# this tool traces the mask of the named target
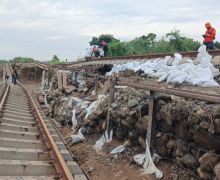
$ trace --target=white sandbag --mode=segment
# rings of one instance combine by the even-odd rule
[[[142,166],[145,160],[146,155],[144,154],[137,154],[139,155],[135,155],[133,158],[136,163],[141,166]]]
[[[170,62],[171,57],[165,57],[165,59],[158,58],[149,60],[145,62],[137,61],[119,65],[114,65],[112,69],[108,74],[117,73],[128,69],[130,70],[134,70],[135,72],[141,70],[149,77],[154,77],[158,78],[158,82],[162,82],[166,80],[167,83],[177,83],[181,84],[185,82],[191,85],[204,86],[216,87],[217,83],[213,83],[214,77],[220,74],[219,70],[216,69],[211,62],[212,57],[208,53],[205,46],[201,46],[198,50],[199,52],[197,56],[198,65],[194,65],[192,59],[186,59],[186,62],[181,63],[182,59],[181,55],[177,53],[174,54],[175,57],[171,67]],[[209,83],[205,83],[209,81]]]
[[[76,120],[75,113],[75,109],[73,109],[72,112],[72,129],[75,129],[78,125],[77,118]]]
[[[174,56],[175,58],[172,64],[172,66],[176,66],[179,65],[182,59],[182,55],[178,53],[175,53]]]
[[[143,175],[150,174],[154,174],[155,172],[156,178],[162,178],[163,176],[163,174],[154,164],[150,153],[149,146],[146,138],[146,148],[145,161],[143,166],[144,168],[144,172],[142,173]]]
[[[44,97],[44,103],[47,107],[48,105],[47,98],[47,94],[45,94]]]
[[[166,80],[168,76],[168,73],[165,73],[165,74],[161,76],[158,80],[158,82],[162,82]]]
[[[219,87],[219,85],[216,81],[212,80],[210,80],[206,82],[201,86],[204,87]]]
[[[176,83],[181,84],[186,80],[187,76],[187,74],[183,72],[182,73],[182,74],[174,78],[171,82],[172,83]]]
[[[121,153],[125,150],[125,145],[121,145],[117,147],[110,152],[110,154],[114,154]]]
[[[133,157],[135,162],[139,165],[142,166],[145,160],[146,156],[145,154],[139,154],[137,155],[136,155]],[[154,153],[153,154],[152,158],[153,162],[154,162],[158,163],[161,158],[158,154]]]
[[[213,77],[211,70],[208,68],[202,68],[200,67],[194,70],[196,71],[194,72],[196,75],[200,80],[200,81],[205,82],[210,80],[214,78]]]
[[[96,141],[95,146],[96,152],[100,152],[101,151],[104,144],[107,143],[111,142],[112,141],[113,131],[113,130],[110,131],[110,135],[109,136],[107,131],[108,130],[106,130],[99,140]]]
[[[99,104],[102,103],[107,96],[105,95],[98,95],[98,99],[89,105],[90,106],[86,109],[86,113],[85,118],[89,118],[88,117],[94,110],[96,110]]]
[[[77,135],[72,135],[65,138],[68,142],[69,146],[71,146],[77,143],[81,142],[85,140],[85,138],[82,133],[81,130],[81,128],[80,128]]]

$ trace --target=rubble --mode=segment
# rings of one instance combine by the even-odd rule
[[[168,96],[162,94],[156,93],[155,97],[156,101],[156,132],[154,142],[154,148],[159,155],[163,158],[168,158],[172,159],[179,165],[192,170],[195,173],[201,178],[208,179],[218,177],[218,170],[220,159],[212,154],[218,154],[220,149],[220,106],[215,104],[187,99]],[[123,141],[129,140],[131,147],[138,146],[138,151],[143,152],[146,148],[146,136],[148,125],[148,108],[149,104],[148,99],[149,94],[145,91],[127,87],[116,87],[115,100],[112,104],[108,105],[108,96],[104,95],[96,96],[94,92],[94,88],[89,88],[83,81],[80,83],[76,81],[72,73],[66,76],[69,79],[67,84],[71,84],[77,88],[67,96],[56,90],[51,91],[47,96],[47,100],[50,105],[51,109],[50,115],[62,124],[72,126],[74,131],[81,127],[85,128],[89,135],[94,134],[105,134],[107,125],[106,121],[109,113],[110,127],[113,131],[113,138]],[[95,147],[98,151],[102,150],[103,143],[110,142],[111,137],[102,135]],[[56,88],[56,81],[52,86]],[[75,94],[81,92],[81,95]]]

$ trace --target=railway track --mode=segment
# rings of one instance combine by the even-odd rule
[[[82,171],[74,160],[70,152],[68,151],[57,130],[47,118],[38,109],[29,93],[23,85],[13,85],[8,83],[0,103],[0,108],[1,112],[0,117],[0,179],[20,179],[28,180],[43,179],[74,179],[83,180],[87,179]],[[9,67],[7,67],[7,71],[9,71]]]
[[[173,54],[169,53],[159,53],[155,54],[150,54],[142,55],[128,56],[108,57],[100,59],[101,58],[95,59],[87,60],[76,62],[71,63],[65,67],[70,68],[86,68],[90,66],[98,66],[107,65],[122,64],[131,62],[136,61],[145,62],[149,60],[150,59],[159,58],[163,58],[167,56],[173,56]],[[188,57],[192,58],[197,56],[198,52],[196,51],[192,51],[194,52],[180,52],[180,54],[184,57]],[[209,53],[209,54],[213,56],[220,56],[220,50],[212,50],[207,52]]]

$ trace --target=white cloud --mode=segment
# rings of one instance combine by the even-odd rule
[[[201,36],[204,32],[204,22],[211,21],[216,28],[220,23],[218,18],[220,14],[218,8],[220,4],[219,0],[184,0],[186,1],[174,0],[167,1],[159,0],[150,1],[144,0],[98,0],[94,1],[90,0],[6,0],[0,0],[0,39],[2,43],[0,45],[0,59],[4,58],[8,58],[16,56],[31,56],[40,59],[45,59],[49,58],[54,54],[56,54],[64,59],[73,59],[78,56],[83,52],[92,36],[104,33],[110,33],[121,39],[131,39],[138,36],[152,32],[159,34],[161,36],[174,28],[180,29],[183,34],[197,39],[202,40]],[[220,41],[219,34],[216,39]]]

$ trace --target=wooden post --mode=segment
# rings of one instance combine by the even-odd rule
[[[48,66],[47,75],[48,83],[49,85],[50,72],[50,68]]]
[[[107,122],[107,131],[109,135],[110,133],[110,109],[111,105],[114,101],[115,91],[116,79],[114,76],[113,80],[111,77],[110,82],[109,96],[108,103],[108,107]]]
[[[29,68],[27,65],[27,80],[29,80],[30,75]]]
[[[109,97],[109,107],[114,101],[115,91],[116,79],[114,76],[111,80],[110,78],[110,82]]]
[[[98,84],[99,86],[98,81],[99,78],[97,74],[95,80],[95,85],[96,97],[98,94]]]
[[[75,75],[75,87],[78,87],[77,81],[78,73],[76,70]]]
[[[152,91],[150,91],[149,106],[149,117],[148,122],[147,137],[147,141],[150,148],[154,143],[155,126],[156,108],[156,104],[154,96],[155,93]]]
[[[36,65],[35,68],[35,83],[37,80],[36,69]]]

